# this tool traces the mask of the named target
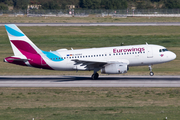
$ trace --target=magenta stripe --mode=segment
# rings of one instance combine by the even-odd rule
[[[29,58],[29,61],[30,65],[34,67],[48,69],[53,69],[48,65],[47,64],[44,60],[37,52],[30,44],[24,41],[18,40],[11,40],[11,41],[18,49],[21,53],[27,57],[28,60]]]
[[[11,40],[11,41],[19,50],[27,52],[33,54],[38,54],[32,46],[28,43],[24,41],[18,40]]]

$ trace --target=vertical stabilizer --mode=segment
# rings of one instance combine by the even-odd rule
[[[47,65],[46,61],[44,59],[41,55],[42,55],[42,51],[26,36],[16,25],[12,24],[7,24],[9,25],[5,25],[6,30],[10,41],[10,43],[12,47],[13,53],[14,51],[14,56],[8,57],[4,59],[4,62],[6,62],[21,65],[26,66],[30,66],[39,68],[52,69],[49,65]]]
[[[36,54],[41,52],[41,50],[25,35],[16,25],[12,24],[7,24],[9,25],[5,25],[6,30],[9,38],[10,42],[11,45],[15,56],[24,56],[24,54],[29,54],[27,53]]]

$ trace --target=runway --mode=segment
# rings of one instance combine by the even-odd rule
[[[134,76],[100,76],[98,80],[91,80],[90,76],[0,76],[0,87],[180,87],[180,76]]]
[[[146,22],[144,22],[139,23],[10,23],[12,24],[16,24],[18,26],[180,26],[180,22],[148,22],[150,23]],[[0,26],[4,26],[6,24],[11,24],[9,23],[0,23]]]

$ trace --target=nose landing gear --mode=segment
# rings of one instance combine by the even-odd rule
[[[149,69],[150,71],[149,75],[152,76],[155,74],[152,72],[152,68],[151,65],[149,65]]]

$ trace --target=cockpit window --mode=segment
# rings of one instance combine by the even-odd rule
[[[159,52],[163,52],[168,51],[167,49],[159,49]]]
[[[162,48],[163,52],[168,51],[167,49],[163,49]]]

